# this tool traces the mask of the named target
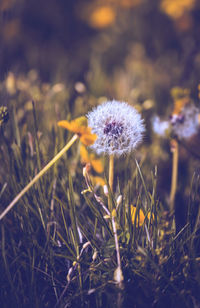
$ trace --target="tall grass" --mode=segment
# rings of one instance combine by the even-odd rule
[[[189,196],[187,221],[180,231],[176,233],[176,223],[174,215],[169,213],[168,206],[157,193],[157,168],[144,166],[135,159],[133,155],[123,159],[128,161],[131,168],[127,173],[119,170],[115,179],[113,192],[108,192],[113,207],[116,211],[116,223],[122,269],[124,280],[120,288],[114,278],[117,266],[116,249],[111,219],[104,210],[108,203],[108,196],[104,193],[103,188],[91,185],[89,190],[84,177],[78,155],[78,145],[75,145],[24,195],[1,222],[1,256],[0,260],[1,274],[1,307],[142,307],[198,307],[200,300],[199,291],[200,287],[199,210],[199,177],[195,174],[192,180]],[[13,112],[13,138],[7,138],[5,133],[6,127],[1,128],[1,150],[2,172],[0,192],[1,212],[34,176],[63,146],[71,136],[59,128],[53,128],[48,135],[48,142],[43,142],[47,139],[38,139],[37,108],[32,119],[33,129],[29,134],[27,130],[22,131],[16,117],[16,112]],[[141,209],[145,215],[144,223],[140,226],[139,218]],[[137,208],[134,219],[131,215],[131,203]],[[122,201],[117,203],[117,197],[122,194]],[[108,176],[105,171],[104,178],[108,183]]]

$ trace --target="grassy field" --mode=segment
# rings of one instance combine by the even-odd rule
[[[0,15],[6,19],[0,30],[1,53],[0,100],[0,301],[2,307],[115,307],[119,308],[146,307],[200,307],[200,199],[199,144],[200,140],[199,77],[199,38],[198,34],[200,9],[197,1],[157,1],[153,4],[147,1],[105,1],[101,4],[95,0],[94,4],[70,1],[64,4],[51,0],[47,11],[43,0],[40,11],[31,0],[28,4],[22,0],[19,6],[13,1],[4,1],[0,5]],[[126,102],[141,114],[145,128],[142,141],[137,149],[119,157],[105,154],[98,155],[89,147],[94,141],[85,117],[93,108],[113,99]],[[114,132],[118,138],[125,126],[118,128],[116,122],[112,121],[103,133]]]

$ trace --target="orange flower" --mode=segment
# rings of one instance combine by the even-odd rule
[[[60,121],[59,120],[58,125],[76,134],[80,137],[80,140],[84,145],[89,146],[93,144],[97,138],[97,136],[96,135],[91,133],[91,127],[90,129],[87,125],[87,118],[83,116],[78,118],[77,118],[74,120],[70,121],[70,122],[66,120]]]

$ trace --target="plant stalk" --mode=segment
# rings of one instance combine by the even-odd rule
[[[120,250],[119,245],[117,233],[117,229],[115,219],[116,215],[116,211],[115,208],[112,212],[112,214],[111,218],[113,231],[115,243],[116,254],[117,258],[117,268],[114,273],[114,279],[118,284],[120,288],[124,287],[122,285],[123,280],[124,280],[122,271],[121,266]]]
[[[78,138],[78,136],[76,133],[71,139],[65,146],[50,162],[34,177],[22,190],[5,209],[0,216],[0,221],[6,215],[19,200],[39,179],[44,175],[53,164],[57,162],[57,160],[61,158],[61,157],[73,144]]]
[[[170,211],[173,212],[174,210],[174,204],[177,187],[178,173],[178,143],[174,138],[172,145],[172,149],[171,149],[173,157],[172,160],[172,176],[171,183],[170,200]]]
[[[113,191],[113,187],[114,171],[114,155],[110,155],[109,160],[109,184],[111,192]],[[108,208],[111,213],[112,211],[112,199],[110,194],[109,193],[108,200]]]
[[[109,184],[111,191],[113,191],[113,187],[114,171],[114,156],[112,155],[110,155],[109,162]]]

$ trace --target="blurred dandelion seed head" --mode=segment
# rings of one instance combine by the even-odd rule
[[[186,139],[191,137],[198,133],[199,127],[199,115],[200,111],[196,106],[192,105],[188,105],[183,108],[183,109],[180,114],[176,115],[172,115],[171,122],[173,129],[174,134],[178,136],[181,139]]]
[[[165,136],[170,127],[170,122],[168,121],[163,121],[156,115],[152,118],[151,122],[152,124],[152,128],[154,132],[154,133],[160,136]]]
[[[92,133],[96,134],[98,136],[96,142],[90,147],[99,154],[105,153],[104,154],[120,156],[124,154],[128,153],[135,149],[142,140],[143,134],[145,130],[143,121],[140,114],[131,106],[124,102],[120,102],[113,100],[114,101],[109,101],[95,108],[87,114],[88,122],[88,126],[92,129]]]

